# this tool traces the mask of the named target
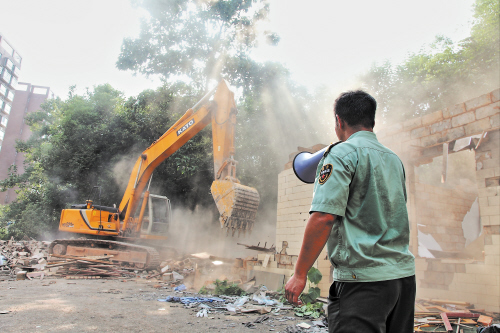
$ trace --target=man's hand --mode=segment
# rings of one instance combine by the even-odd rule
[[[301,305],[302,303],[298,298],[304,289],[307,281],[307,273],[314,263],[325,245],[331,232],[336,216],[331,214],[318,212],[313,212],[310,216],[305,229],[303,241],[295,267],[295,273],[287,283],[285,287],[285,298],[291,303],[297,305]]]
[[[295,305],[302,305],[302,300],[301,302],[298,298],[304,289],[306,284],[307,279],[307,275],[302,278],[296,276],[298,275],[293,275],[287,283],[285,287],[285,296],[288,301],[289,302]]]

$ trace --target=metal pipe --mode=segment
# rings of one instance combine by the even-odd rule
[[[215,87],[211,90],[195,104],[191,109],[193,109],[193,110],[207,98],[211,96],[214,93],[218,86]]]

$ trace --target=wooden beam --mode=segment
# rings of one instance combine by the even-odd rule
[[[453,331],[453,329],[451,325],[446,312],[444,312],[440,314],[444,324],[445,328],[448,332]]]

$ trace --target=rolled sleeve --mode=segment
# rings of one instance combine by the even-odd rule
[[[329,213],[329,214],[341,216],[345,216],[346,207],[349,195],[349,188],[352,178],[352,167],[350,167],[348,163],[338,156],[330,152],[322,161],[318,167],[315,181],[312,204],[310,209],[310,213],[315,212]],[[323,166],[328,165],[329,163],[332,167],[332,172],[322,185],[319,181],[319,172]]]

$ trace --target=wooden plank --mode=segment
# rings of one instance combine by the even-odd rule
[[[427,306],[427,309],[435,309],[439,311],[440,312],[449,312],[449,310],[444,308],[440,306]]]
[[[480,314],[468,312],[446,312],[448,318],[479,318],[480,316]]]
[[[75,256],[65,255],[58,255],[52,254],[52,256],[69,259],[78,260],[84,260],[90,262],[100,263],[105,264],[110,264],[112,265],[113,263],[109,261],[98,260],[94,259],[88,259],[84,257]],[[110,259],[112,258],[110,255]],[[53,267],[52,265],[51,267]]]
[[[470,304],[469,302],[457,301],[449,300],[431,299],[425,299],[426,303],[427,302],[438,304],[449,304],[458,305],[469,306]]]
[[[429,312],[427,308],[424,306],[416,303],[415,306],[416,313],[417,312]]]
[[[449,321],[447,314],[444,312],[440,314],[442,319],[445,326],[445,328],[448,332],[453,331],[453,329]]]

